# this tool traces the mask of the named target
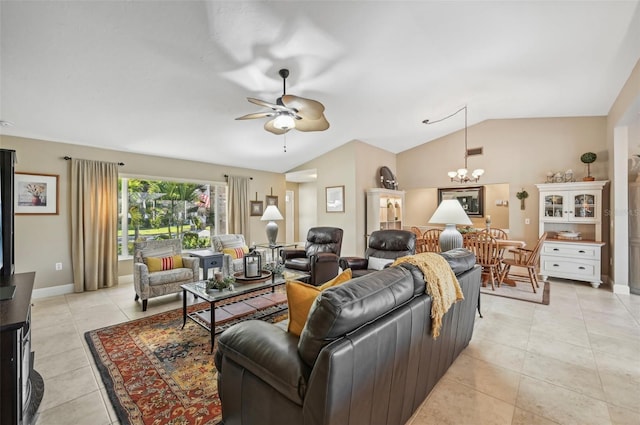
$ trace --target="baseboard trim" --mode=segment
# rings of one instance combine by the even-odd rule
[[[35,299],[44,298],[63,295],[70,294],[74,292],[74,284],[70,283],[71,284],[60,285],[46,288],[34,289],[32,294],[32,298]]]
[[[615,284],[613,280],[610,280],[614,295],[615,294],[630,295],[630,289],[629,285],[621,284]]]

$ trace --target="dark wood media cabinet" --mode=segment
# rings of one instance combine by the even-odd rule
[[[0,286],[14,285],[16,289],[13,298],[9,300],[0,301],[0,425],[26,425],[31,424],[35,413],[43,395],[43,385],[41,377],[33,369],[34,354],[31,350],[31,300],[35,276],[35,272],[29,272],[0,277]]]

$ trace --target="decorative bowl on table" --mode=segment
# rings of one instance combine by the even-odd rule
[[[252,281],[256,282],[257,281],[262,281],[266,280],[272,276],[272,272],[263,270],[260,276],[253,277],[249,277],[245,276],[244,271],[240,271],[235,273],[233,275],[237,281],[248,281],[246,282]]]

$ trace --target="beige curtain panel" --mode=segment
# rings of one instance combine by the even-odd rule
[[[117,253],[118,185],[118,165],[114,163],[77,159],[72,159],[71,186],[71,207],[72,255],[74,282],[74,292],[90,291],[105,287],[110,287],[117,284],[118,257]]]
[[[250,241],[249,228],[249,178],[245,177],[228,176],[228,190],[229,196],[228,203],[229,207],[228,230],[230,234],[244,234],[245,240]]]

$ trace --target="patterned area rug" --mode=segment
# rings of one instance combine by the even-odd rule
[[[221,405],[218,397],[216,373],[210,342],[210,332],[188,319],[183,330],[182,308],[140,319],[88,332],[85,336],[121,424],[194,424],[205,425],[218,423],[221,418]],[[242,319],[257,318],[276,322],[287,318],[286,306],[280,305],[261,310]],[[196,311],[208,307],[208,303],[201,303],[189,307],[189,311]],[[234,321],[220,324],[225,328],[232,325]],[[268,309],[275,313],[267,317]],[[216,332],[221,331],[220,327],[216,325]]]
[[[537,292],[533,293],[532,287],[530,281],[524,281],[516,280],[516,286],[510,286],[503,283],[500,287],[496,286],[495,291],[491,288],[491,284],[487,282],[487,286],[481,286],[481,293],[484,294],[509,298],[546,305],[550,304],[550,286],[549,282],[540,281],[540,288],[537,288]]]

